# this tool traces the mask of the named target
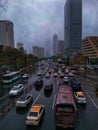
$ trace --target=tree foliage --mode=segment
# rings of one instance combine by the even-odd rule
[[[5,47],[1,45],[0,46],[0,66],[4,65],[9,66],[13,66],[16,70],[21,68],[25,67],[34,63],[34,59],[36,57],[31,54],[26,54],[20,51],[15,48],[9,47],[10,46]]]

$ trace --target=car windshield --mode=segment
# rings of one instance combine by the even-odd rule
[[[82,95],[78,95],[79,98],[84,98],[84,96]]]
[[[31,112],[30,111],[29,116],[38,116],[38,112]]]
[[[14,87],[14,88],[11,89],[13,90],[18,90],[19,88],[18,87]]]
[[[24,97],[22,97],[18,100],[21,101],[25,101],[25,95]]]

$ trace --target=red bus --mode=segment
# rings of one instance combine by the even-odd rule
[[[61,85],[59,88],[58,93],[56,97],[55,106],[55,117],[56,129],[57,127],[68,128],[75,128],[76,121],[76,117],[77,109],[73,95],[71,87],[66,85]]]
[[[22,75],[26,73],[30,73],[29,72],[33,71],[33,66],[31,64],[30,66],[23,68],[19,70],[21,76]]]

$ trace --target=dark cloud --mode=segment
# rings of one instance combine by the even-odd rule
[[[52,38],[55,33],[57,34],[59,39],[63,39],[64,35],[64,6],[66,2],[66,0],[0,0],[0,18],[4,20],[5,19],[12,21],[14,24],[15,44],[20,41],[23,42],[24,46],[27,50],[31,52],[32,51],[32,47],[33,45],[44,46],[48,51],[50,47],[51,49],[52,47]],[[83,29],[83,37],[90,35],[98,35],[98,15],[97,17],[98,12],[97,5],[98,5],[98,1],[96,0],[81,0],[83,1],[82,12],[83,10],[83,15],[82,19],[83,23],[82,27]]]
[[[8,1],[6,0],[0,0],[0,16],[4,14],[3,13],[7,11],[8,7]]]

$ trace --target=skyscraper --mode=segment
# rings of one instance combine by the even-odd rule
[[[0,20],[0,45],[9,46],[14,47],[14,37],[13,24],[11,21],[5,20]]]
[[[43,47],[39,47],[39,57],[42,58],[44,57],[44,48]]]
[[[62,40],[58,40],[58,56],[63,56],[64,52],[64,41]]]
[[[39,57],[39,58],[43,58],[44,56],[44,48],[43,47],[33,46],[33,55]]]
[[[82,32],[82,0],[67,0],[65,4],[64,11],[64,43],[65,55],[70,56],[75,52],[79,50],[80,49],[81,49]]]
[[[39,57],[39,47],[37,46],[33,46],[33,55]]]
[[[56,56],[58,52],[58,38],[56,34],[54,34],[53,39],[53,55]]]

